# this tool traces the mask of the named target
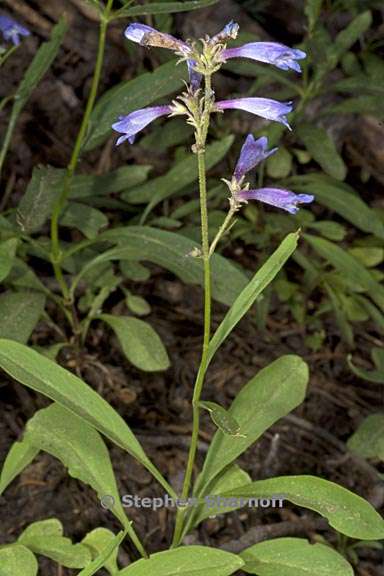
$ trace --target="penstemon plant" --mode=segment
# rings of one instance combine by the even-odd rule
[[[246,57],[273,65],[283,70],[300,70],[299,60],[306,57],[302,51],[274,43],[256,42],[237,48],[227,48],[227,43],[238,35],[238,25],[231,21],[220,33],[196,42],[185,42],[142,24],[130,24],[125,33],[127,38],[144,46],[162,47],[172,50],[187,64],[190,80],[185,92],[170,104],[140,109],[118,119],[112,126],[119,134],[118,145],[127,140],[132,144],[137,134],[151,122],[162,116],[184,116],[193,129],[195,138],[192,150],[197,159],[200,203],[201,245],[184,257],[200,263],[203,275],[204,297],[204,323],[202,353],[192,397],[193,428],[182,490],[179,495],[149,459],[127,424],[107,402],[82,380],[46,357],[20,343],[5,339],[0,339],[0,367],[13,378],[53,400],[51,405],[37,412],[27,424],[23,439],[13,445],[4,463],[0,478],[0,494],[4,491],[16,476],[43,450],[53,455],[66,465],[70,474],[94,488],[103,507],[110,510],[123,526],[123,531],[116,535],[97,527],[77,546],[64,538],[60,523],[53,519],[31,525],[19,537],[17,543],[0,548],[0,566],[6,576],[34,576],[37,572],[36,554],[45,555],[70,568],[82,568],[79,576],[89,576],[103,567],[113,576],[172,576],[228,576],[240,570],[261,576],[314,573],[326,576],[350,576],[354,572],[346,559],[333,548],[322,543],[312,544],[301,538],[278,538],[256,544],[237,554],[207,546],[182,544],[186,534],[209,516],[234,510],[253,500],[286,501],[320,513],[339,534],[355,540],[372,540],[384,538],[384,521],[367,501],[328,480],[307,475],[253,480],[234,461],[273,424],[303,402],[308,378],[308,367],[299,356],[283,356],[261,370],[241,390],[229,409],[202,399],[204,381],[209,365],[220,346],[282,268],[296,248],[299,232],[289,234],[238,295],[214,333],[211,327],[212,288],[213,282],[211,267],[216,247],[230,228],[238,211],[250,200],[257,200],[294,214],[301,203],[311,203],[314,196],[274,187],[250,188],[246,180],[247,173],[276,152],[278,148],[268,149],[268,139],[247,135],[231,178],[224,180],[229,190],[229,209],[215,237],[209,241],[206,171],[206,149],[211,115],[229,109],[241,109],[289,127],[287,116],[293,104],[265,98],[239,98],[216,102],[211,78],[229,58]],[[131,504],[120,498],[109,455],[101,434],[128,452],[151,472],[175,503],[177,508],[172,542],[169,549],[149,555],[125,512]],[[199,475],[194,479],[201,410],[207,410],[217,428]],[[121,569],[117,564],[117,549],[127,534],[142,558]],[[74,167],[72,163],[65,178],[72,178]],[[63,201],[68,180],[58,202]],[[60,266],[56,259],[56,274]]]

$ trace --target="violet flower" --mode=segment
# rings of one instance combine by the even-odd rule
[[[306,58],[306,53],[298,49],[293,49],[280,43],[268,42],[252,42],[239,47],[225,49],[222,53],[222,57],[223,61],[233,58],[247,58],[266,63],[271,64],[283,70],[287,70],[291,69],[300,73],[301,69],[300,64],[296,61]]]
[[[256,140],[255,139],[252,134],[249,134],[246,139],[241,149],[239,158],[235,168],[233,176],[237,182],[240,182],[246,173],[253,169],[257,165],[264,160],[276,152],[278,148],[274,148],[268,151],[267,152],[268,140],[266,137],[262,137]]]
[[[230,21],[220,32],[213,36],[210,40],[210,44],[223,43],[227,41],[227,40],[236,39],[239,30],[239,26],[235,21]]]
[[[243,202],[253,199],[257,200],[287,211],[293,214],[299,210],[296,204],[305,203],[309,203],[314,200],[314,196],[306,194],[296,194],[293,192],[288,190],[275,188],[259,188],[261,189],[249,190],[242,190],[236,193],[236,200]]]
[[[5,40],[12,42],[16,47],[21,43],[20,36],[30,36],[30,31],[13,19],[7,16],[1,14],[0,19],[0,30]]]
[[[249,97],[251,98],[239,98],[216,102],[214,107],[218,110],[233,109],[238,109],[246,111],[269,120],[277,121],[285,125],[289,129],[291,129],[285,115],[292,111],[292,102],[281,102],[267,98]]]
[[[116,146],[127,140],[132,144],[135,140],[136,134],[146,127],[150,123],[161,116],[169,114],[172,112],[172,105],[163,105],[161,106],[149,107],[137,110],[125,116],[120,116],[118,121],[112,125],[113,130],[124,134],[117,139]]]

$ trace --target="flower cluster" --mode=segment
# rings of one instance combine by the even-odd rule
[[[24,27],[10,17],[4,15],[0,15],[0,30],[2,34],[5,41],[14,43],[12,45],[18,46],[21,41],[20,36],[29,36],[30,34],[29,30]]]
[[[203,100],[199,96],[201,80],[203,76],[209,77],[231,58],[247,58],[273,65],[283,70],[301,71],[299,61],[307,56],[303,51],[290,48],[280,43],[266,42],[252,42],[236,48],[226,48],[226,42],[237,37],[239,26],[234,22],[230,22],[216,35],[201,40],[202,49],[198,49],[196,42],[183,41],[171,35],[160,32],[149,26],[139,23],[130,24],[125,31],[126,38],[143,46],[168,48],[173,51],[187,64],[189,75],[189,86],[188,91],[171,104],[144,108],[121,117],[112,125],[113,129],[122,134],[117,141],[118,145],[127,140],[132,144],[137,134],[155,119],[165,115],[171,116],[181,114],[187,115],[187,121],[193,125],[198,133]],[[249,185],[242,186],[245,174],[263,160],[274,153],[276,149],[267,151],[267,138],[255,139],[249,134],[244,144],[232,180],[228,184],[231,191],[231,203],[235,210],[250,199],[256,199],[284,209],[292,213],[296,212],[298,203],[312,202],[313,197],[309,195],[297,195],[290,191],[273,188],[263,188],[256,190],[249,190]],[[268,120],[279,122],[290,129],[287,116],[292,110],[292,102],[282,102],[267,98],[255,97],[237,98],[215,102],[212,92],[212,101],[209,112],[223,112],[228,109],[240,109]]]
[[[267,151],[268,145],[268,141],[266,137],[262,137],[256,140],[250,133],[246,139],[242,147],[231,181],[224,180],[228,186],[231,192],[230,202],[234,210],[238,209],[242,203],[247,203],[249,200],[254,199],[285,210],[293,214],[298,211],[298,204],[303,203],[310,203],[314,199],[313,195],[303,194],[296,194],[290,190],[275,188],[269,188],[249,189],[249,184],[244,184],[245,175],[261,162],[276,152],[277,147]]]

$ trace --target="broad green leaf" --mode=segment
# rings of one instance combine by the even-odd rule
[[[208,576],[229,576],[235,572],[243,566],[243,562],[240,557],[228,552],[204,546],[200,546],[190,545],[159,552],[152,555],[147,559],[140,560],[132,564],[119,572],[119,576],[146,576],[154,574],[158,576]]]
[[[377,266],[383,262],[384,256],[384,249],[380,247],[373,247],[367,246],[365,247],[353,247],[349,249],[349,253],[351,254],[364,265],[369,268]]]
[[[106,528],[100,527],[88,533],[82,541],[82,544],[86,545],[91,551],[93,558],[97,558],[109,546],[115,543],[115,534]],[[117,558],[118,556],[118,548],[115,547],[106,561],[105,560],[104,566],[109,572],[113,576],[118,572]]]
[[[95,239],[100,229],[108,225],[108,219],[101,211],[85,204],[74,202],[70,202],[66,207],[60,219],[60,225],[65,227],[76,228],[82,232],[87,239]]]
[[[13,292],[8,291],[0,295],[0,337],[15,340],[19,342],[26,343],[33,331],[44,309],[45,301],[45,297],[42,293],[25,291]]]
[[[330,481],[317,477],[306,475],[299,476],[284,476],[258,481],[222,494],[225,497],[240,497],[249,498],[262,497],[267,498],[278,495],[295,504],[314,511],[325,517],[334,529],[349,537],[364,540],[374,540],[384,538],[384,521],[372,506],[364,499],[350,491]]]
[[[301,176],[290,179],[288,183],[295,191],[314,194],[317,201],[334,211],[361,230],[374,234],[380,238],[384,239],[384,225],[376,212],[367,206],[350,186],[330,178],[316,174],[312,174],[307,176]]]
[[[134,435],[126,423],[112,407],[88,385],[70,372],[26,346],[12,340],[0,339],[0,367],[7,373],[21,383],[53,400],[76,415],[83,419],[116,444],[128,452],[146,467],[167,491],[171,496],[176,497],[175,493],[148,458]]]
[[[16,238],[11,238],[0,243],[0,282],[3,282],[7,277],[10,272],[13,265],[18,241]]]
[[[142,216],[141,221],[142,224],[148,214],[157,204],[183,188],[198,179],[198,174],[197,159],[196,155],[191,153],[188,157],[175,164],[167,174],[153,179],[134,189],[123,194],[122,198],[128,202],[133,203],[149,203]],[[206,147],[206,170],[208,170],[220,161],[226,155],[234,140],[234,136],[229,136]]]
[[[384,460],[384,414],[372,414],[363,420],[359,427],[349,439],[347,443],[348,448],[354,452],[365,458],[368,458]]]
[[[239,295],[217,329],[210,342],[209,349],[208,362],[210,362],[217,350],[228,336],[236,325],[251,307],[263,291],[275,277],[296,248],[299,236],[298,232],[290,234],[285,238],[277,249],[256,273]]]
[[[0,476],[0,496],[13,480],[32,462],[39,452],[37,448],[33,446],[23,439],[22,441],[16,442],[12,445],[3,463]]]
[[[343,160],[339,154],[333,141],[324,128],[310,124],[299,124],[296,129],[299,139],[302,141],[313,158],[321,167],[329,175],[337,180],[344,180],[346,176],[347,170]]]
[[[320,543],[310,544],[306,539],[285,537],[286,538],[278,538],[258,543],[241,552],[240,557],[245,561],[244,571],[259,576],[352,576],[354,573],[352,567],[344,557],[331,547]]]
[[[225,434],[232,436],[241,436],[240,426],[236,420],[229,414],[227,410],[220,405],[214,402],[208,401],[200,401],[199,405],[210,413],[211,418],[215,425]]]
[[[128,7],[124,7],[117,11],[114,16],[115,18],[130,17],[134,17],[146,15],[165,14],[179,12],[189,11],[210,6],[218,2],[218,0],[186,0],[188,1],[157,2],[153,2],[138,6]]]
[[[145,371],[159,371],[168,369],[170,364],[167,352],[160,338],[150,324],[140,319],[132,317],[115,316],[107,314],[103,314],[97,317],[107,323],[113,330],[118,338],[124,353],[128,360],[138,368]]]
[[[85,568],[81,572],[76,575],[79,576],[91,576],[97,572],[102,567],[106,566],[107,562],[110,558],[114,556],[115,552],[118,548],[124,539],[126,535],[126,531],[121,531],[109,542],[105,546],[97,557]]]
[[[99,500],[106,495],[113,497],[114,503],[111,510],[122,523],[124,527],[128,527],[129,523],[121,503],[108,451],[99,433],[83,419],[59,405],[54,403],[48,407],[40,410],[28,421],[24,437],[27,442],[44,451],[54,456],[62,462],[71,476],[89,485],[97,492]]]
[[[140,296],[129,293],[126,296],[126,304],[129,309],[135,314],[139,316],[143,316],[147,315],[151,312],[151,308],[149,304],[145,299]]]
[[[355,258],[339,246],[325,239],[305,234],[304,237],[314,249],[319,254],[326,260],[332,264],[336,269],[347,277],[349,283],[353,284],[357,287],[361,287],[368,292],[373,301],[384,311],[384,288],[377,282],[369,271]]]
[[[33,553],[24,546],[17,544],[12,544],[0,548],[0,576],[37,576],[38,570],[38,563]]]
[[[208,451],[202,472],[199,481],[199,494],[206,493],[205,487],[229,464],[257,440],[269,427],[296,407],[304,400],[306,387],[308,380],[308,367],[299,356],[287,355],[279,358],[263,369],[242,388],[229,409],[229,413],[240,425],[242,436],[234,437],[223,434],[219,429],[215,434]]]
[[[63,536],[63,528],[61,522],[55,518],[45,520],[36,522],[27,527],[19,537],[18,542],[26,547],[36,554],[46,556],[61,565],[70,568],[83,568],[92,561],[90,550],[82,544],[72,544],[71,540]]]
[[[3,155],[8,149],[17,120],[28,99],[33,91],[50,67],[57,54],[64,36],[67,29],[66,21],[63,17],[58,24],[53,28],[50,40],[42,44],[37,51],[32,61],[23,76],[23,78],[13,97],[13,106],[9,117],[7,120],[7,129],[4,138],[2,148]]]
[[[53,206],[60,191],[60,183],[58,183],[57,173],[54,168],[37,166],[33,170],[32,177],[25,192],[18,205],[16,217],[21,230],[25,233],[32,233],[41,229],[52,212]]]
[[[147,72],[132,80],[124,82],[105,93],[98,101],[91,115],[90,124],[87,138],[84,145],[84,150],[91,150],[103,142],[112,132],[112,125],[120,115],[126,115],[135,110],[148,106],[157,100],[184,88],[183,81],[187,80],[187,67],[182,65],[176,66],[176,61],[172,60],[158,67],[152,72]]]
[[[203,285],[203,266],[201,258],[195,257],[191,254],[197,247],[196,243],[184,236],[176,233],[143,226],[128,226],[108,230],[99,236],[100,241],[106,240],[120,245],[100,255],[86,265],[76,279],[74,286],[87,270],[103,261],[124,259],[142,261],[150,261],[172,272],[186,283]],[[212,277],[212,290],[213,298],[230,306],[247,283],[247,277],[228,260],[216,253],[211,259]]]
[[[251,481],[250,476],[236,464],[232,464],[220,475],[212,483],[209,491],[211,496],[243,486]],[[208,517],[223,514],[238,509],[239,506],[218,506],[218,505],[213,498],[212,500],[200,505],[193,514],[191,524],[189,528],[196,526]]]

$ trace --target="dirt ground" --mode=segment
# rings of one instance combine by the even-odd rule
[[[363,461],[346,450],[345,442],[365,416],[382,408],[384,399],[382,387],[357,379],[346,366],[346,349],[331,318],[325,326],[327,337],[322,349],[314,354],[305,345],[306,330],[294,321],[288,309],[275,300],[264,333],[258,330],[254,313],[247,316],[219,352],[209,371],[204,396],[227,406],[250,377],[272,360],[286,353],[299,353],[310,366],[310,384],[305,402],[292,414],[278,422],[238,462],[256,479],[287,474],[314,474],[336,482],[367,498],[379,511],[384,512],[384,487],[377,472],[384,473],[383,465]],[[171,368],[163,373],[147,374],[134,369],[123,356],[112,333],[97,322],[93,323],[84,352],[76,358],[69,348],[62,350],[59,359],[64,366],[74,369],[108,401],[127,421],[151,459],[176,488],[180,486],[191,433],[191,396],[201,345],[201,292],[199,288],[183,285],[170,274],[153,266],[150,281],[141,285],[141,293],[151,305],[152,312],[148,319],[162,337],[171,358]],[[10,205],[16,205],[25,188],[34,166],[40,164],[66,167],[88,92],[97,42],[97,26],[90,13],[79,9],[80,1],[48,0],[14,4],[14,14],[23,20],[35,33],[1,71],[0,97],[11,92],[18,83],[33,52],[65,8],[71,27],[60,55],[33,95],[20,118],[6,164],[4,180],[14,179],[14,186]],[[102,525],[115,531],[120,528],[109,513],[102,509],[93,491],[70,477],[62,465],[52,457],[42,454],[12,484],[0,500],[1,543],[12,542],[29,523],[51,517],[58,517],[64,524],[66,535],[78,541],[91,529]],[[188,537],[188,542],[207,544],[237,551],[271,536],[301,535],[314,539],[319,533],[341,549],[344,544],[319,516],[287,503],[282,510],[243,510],[209,519]],[[0,380],[0,463],[35,411],[48,403],[45,399],[3,376]],[[128,455],[110,444],[110,450],[121,493],[149,496],[162,495],[161,490],[148,473]],[[164,549],[170,542],[173,526],[173,513],[163,509],[158,512],[132,510],[131,517],[149,552]],[[138,57],[131,58],[123,48],[120,25],[111,28],[100,92],[134,75]],[[126,147],[113,154],[109,143],[84,157],[78,170],[99,173],[129,162],[147,163],[149,159],[133,148]],[[380,551],[365,547],[359,549],[359,564],[355,568],[358,576],[384,576],[383,558]],[[357,328],[354,357],[361,365],[370,366],[369,352],[377,337],[375,329]],[[52,343],[56,336],[45,322],[41,320],[31,343],[42,345]],[[200,436],[199,459],[201,463],[214,429],[208,417],[203,416],[203,431]],[[58,569],[49,560],[41,560],[42,572],[47,576],[69,576],[76,571]],[[295,42],[302,31],[299,18],[295,28],[287,25],[277,40]],[[240,258],[251,269],[254,255],[239,245],[226,255]],[[136,558],[134,549],[125,541],[119,556],[122,566]],[[193,28],[194,16],[177,15],[176,22],[181,31]],[[150,159],[159,172],[166,168],[166,158],[160,154]],[[251,31],[257,25],[245,11],[240,15]],[[219,323],[225,307],[215,304],[214,323]],[[0,118],[0,131],[5,128],[7,117],[3,111]],[[154,65],[156,56],[151,53],[144,65]],[[295,263],[290,263],[288,273],[295,275]],[[115,303],[113,299],[108,302],[112,310]]]

